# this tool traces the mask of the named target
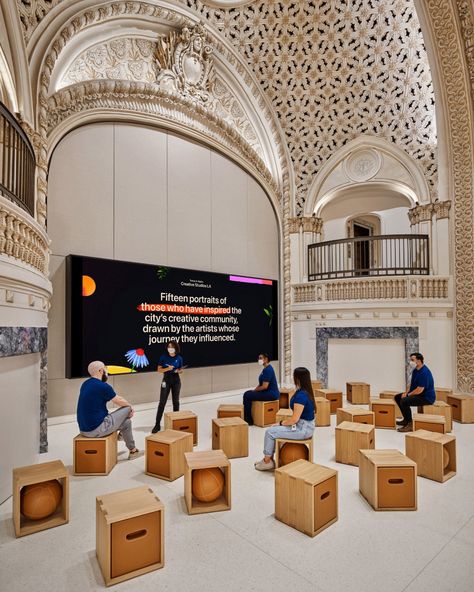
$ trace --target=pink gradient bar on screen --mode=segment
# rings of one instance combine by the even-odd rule
[[[236,276],[232,275],[228,277],[230,281],[232,281],[246,283],[260,284],[267,285],[272,285],[272,280],[261,279],[241,276]]]

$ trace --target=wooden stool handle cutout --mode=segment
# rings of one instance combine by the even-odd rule
[[[180,426],[179,429],[181,431],[185,431],[190,429],[190,426]]]
[[[393,479],[389,479],[388,482],[390,484],[401,484],[405,481],[403,479],[399,478],[391,478]]]
[[[330,491],[328,491],[322,494],[320,499],[322,500],[327,498],[330,494]]]
[[[85,450],[85,452],[84,450],[85,454],[97,454],[98,451],[96,450]]]
[[[388,414],[388,411],[382,410],[377,411],[381,414]]]
[[[126,535],[126,539],[129,540],[134,540],[142,537],[146,535],[147,534],[147,530],[146,529],[142,529],[140,530],[135,532],[129,533],[131,534]]]
[[[154,452],[155,455],[162,457],[164,456],[164,453],[162,451],[156,450]]]

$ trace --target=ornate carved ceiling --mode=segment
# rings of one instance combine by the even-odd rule
[[[436,135],[434,115],[434,97],[430,71],[417,16],[412,0],[316,0],[304,2],[276,1],[260,1],[238,8],[227,10],[213,8],[198,0],[179,0],[194,9],[227,36],[247,59],[272,103],[285,132],[295,172],[297,213],[302,211],[310,184],[321,167],[334,151],[362,133],[381,136],[403,148],[422,165],[433,195],[436,191]]]
[[[175,0],[192,9],[221,32],[246,59],[274,108],[286,137],[295,175],[296,214],[302,213],[309,188],[319,170],[334,152],[361,134],[377,135],[395,143],[418,161],[426,176],[432,197],[436,197],[437,175],[434,99],[431,76],[419,24],[412,0],[316,0],[301,2],[262,0],[251,2],[202,2],[198,0]],[[63,0],[16,0],[26,40],[30,39],[37,25],[46,14]],[[79,70],[89,67],[97,57],[112,50],[110,45],[95,48],[76,60],[63,82],[70,83],[80,77]],[[136,77],[138,65],[127,65],[126,77]],[[153,74],[148,70],[142,74],[145,78]],[[218,4],[230,6],[234,8],[217,8]],[[96,68],[94,76],[100,77]]]

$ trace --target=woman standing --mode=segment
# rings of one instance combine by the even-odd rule
[[[183,359],[180,354],[179,344],[175,341],[170,339],[167,344],[167,350],[159,359],[157,371],[163,375],[161,385],[160,398],[156,416],[155,425],[152,430],[152,433],[157,433],[161,428],[161,421],[165,406],[171,389],[172,395],[173,411],[179,411],[179,397],[181,386],[180,374],[183,372]]]
[[[255,389],[246,391],[243,396],[244,414],[244,419],[249,425],[253,425],[252,410],[252,401],[271,401],[279,399],[279,390],[275,372],[270,363],[270,359],[269,355],[265,353],[260,353],[258,359],[259,365],[263,367],[262,371],[259,376],[259,384]]]
[[[255,468],[260,471],[271,470],[275,469],[275,463],[273,459],[275,448],[275,440],[278,438],[297,440],[304,440],[312,437],[315,426],[315,403],[310,374],[309,370],[303,367],[299,367],[294,370],[294,383],[297,390],[290,401],[290,407],[294,414],[289,418],[280,421],[279,425],[274,426],[267,429],[264,438],[264,458],[260,461],[255,463]]]

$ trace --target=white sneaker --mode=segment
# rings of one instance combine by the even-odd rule
[[[256,470],[263,471],[267,471],[274,470],[275,468],[275,462],[271,459],[268,463],[263,460],[262,460],[254,464]]]
[[[140,453],[141,452],[137,449],[133,452],[129,452],[129,454],[128,459],[131,460],[138,457]]]

